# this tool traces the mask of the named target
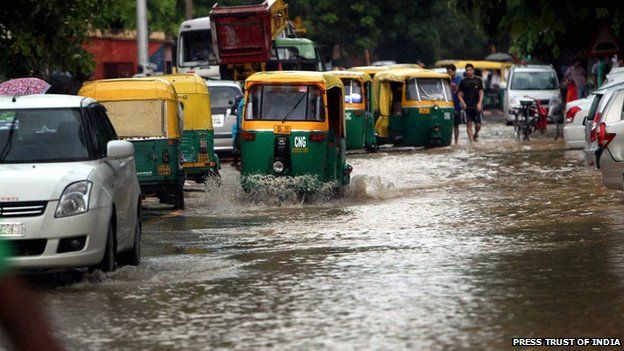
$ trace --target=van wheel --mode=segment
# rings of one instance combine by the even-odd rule
[[[116,258],[116,254],[115,239],[113,227],[112,223],[109,225],[107,239],[104,256],[102,260],[99,264],[97,268],[104,272],[111,272],[115,270],[117,261]]]
[[[184,193],[183,188],[184,184],[182,182],[175,190],[173,195],[173,199],[172,203],[174,207],[174,209],[179,209],[181,210],[185,208]]]

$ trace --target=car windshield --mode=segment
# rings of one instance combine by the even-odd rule
[[[449,83],[446,79],[436,78],[413,78],[408,80],[407,85],[406,99],[414,101],[432,100],[437,101],[449,101],[452,97]]]
[[[237,96],[242,95],[242,92],[234,87],[224,86],[208,86],[210,96],[211,110],[213,114],[223,114],[227,109],[231,107],[230,104],[234,102]]]
[[[180,40],[181,52],[181,66],[190,66],[205,63],[216,63],[216,58],[212,48],[211,30],[195,30],[191,31],[182,32]]]
[[[324,121],[325,117],[325,107],[322,93],[320,89],[314,86],[302,85],[260,85],[252,88],[249,94],[246,109],[246,119],[263,120],[318,121]]]
[[[65,108],[58,108],[54,109],[28,109],[0,110],[0,150],[3,154],[5,163],[60,162],[82,161],[90,159],[90,154],[86,139],[82,116],[79,109]]]
[[[353,79],[342,79],[343,83],[345,87],[345,103],[360,103],[364,102],[363,97],[362,85],[360,81]]]
[[[510,89],[515,90],[555,90],[559,88],[557,78],[555,72],[515,72],[513,76]]]

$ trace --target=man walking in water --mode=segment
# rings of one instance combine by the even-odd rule
[[[458,97],[458,88],[462,78],[456,75],[457,69],[455,65],[451,64],[446,67],[447,74],[451,77],[451,89],[453,97],[454,107],[454,140],[455,144],[458,144],[459,132],[459,126],[462,122],[462,115],[461,113],[462,107]]]
[[[461,80],[458,90],[458,97],[460,101],[462,109],[465,110],[467,122],[467,133],[470,142],[474,141],[478,141],[478,137],[481,127],[481,119],[482,105],[484,94],[484,89],[482,79],[476,76],[475,77],[474,66],[468,62],[465,67],[466,74],[465,78]],[[475,123],[475,130],[473,135],[472,124]]]

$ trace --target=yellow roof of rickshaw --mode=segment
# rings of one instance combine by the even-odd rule
[[[414,78],[430,78],[451,79],[448,75],[444,73],[440,73],[427,69],[405,68],[400,69],[392,69],[378,73],[375,77],[375,81],[383,81],[402,82],[407,79]]]
[[[145,100],[168,100],[177,101],[177,94],[172,84],[165,80],[154,78],[123,78],[121,79],[112,79],[98,80],[84,83],[78,94],[88,96],[100,101]]]
[[[335,71],[330,71],[329,73],[333,74],[341,78],[359,79],[363,81],[363,82],[372,81],[372,79],[368,73],[362,71],[346,70],[337,70]]]
[[[364,72],[370,75],[374,75],[380,72],[385,71],[390,69],[390,67],[386,66],[359,66],[355,67],[351,67],[349,70],[359,71]]]
[[[435,63],[435,67],[443,67],[448,65],[453,64],[458,68],[464,68],[466,64],[471,63],[475,68],[480,69],[498,69],[509,68],[514,64],[511,62],[485,61],[486,60],[440,60]]]
[[[391,69],[412,68],[422,69],[422,67],[421,66],[417,64],[404,63],[400,63],[398,64],[392,64],[385,67],[389,67]]]
[[[196,74],[185,74],[179,73],[177,74],[170,74],[156,77],[160,79],[166,80],[173,84],[177,93],[182,94],[193,94],[198,93],[207,94],[208,92],[205,80]]]
[[[336,76],[328,72],[295,71],[273,71],[271,72],[259,72],[254,74],[247,78],[246,83],[251,83],[255,82],[262,83],[315,83],[324,85],[326,90],[335,87],[343,88],[342,81]]]

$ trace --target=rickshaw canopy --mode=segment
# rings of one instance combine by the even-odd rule
[[[81,95],[86,94],[99,101],[150,100],[164,100],[177,101],[177,94],[171,83],[161,79],[151,78],[124,78],[120,79],[109,79],[86,82],[80,90]]]
[[[328,91],[334,89],[340,89],[341,94],[339,119],[342,132],[345,128],[344,109],[344,86],[341,79],[329,72],[295,71],[274,71],[272,72],[259,72],[252,75],[246,80],[246,96],[249,96],[252,87],[256,85],[287,85],[291,84],[300,85],[314,85],[321,89],[324,94]],[[329,117],[322,121],[306,121],[294,122],[290,120],[281,122],[269,120],[250,120],[247,118],[243,118],[243,129],[273,129],[273,125],[280,124],[292,125],[293,129],[306,130],[328,130],[329,126]]]
[[[372,83],[372,79],[368,73],[361,71],[350,70],[346,70],[340,71],[337,70],[328,72],[337,76],[342,79],[343,78],[361,80],[359,81],[366,82],[371,81]]]
[[[275,84],[298,83],[311,83],[317,85],[325,90],[328,90],[336,87],[343,88],[343,85],[340,79],[336,76],[328,72],[288,71],[275,71],[273,72],[259,72],[252,75],[246,80],[246,87],[259,83]]]
[[[201,77],[195,74],[170,74],[157,77],[171,83],[177,92],[179,101],[183,104],[184,110],[184,126],[185,130],[213,130],[212,118],[209,92],[205,82]]]
[[[148,138],[153,137],[165,137],[169,139],[177,139],[181,138],[182,120],[179,108],[177,93],[172,84],[165,80],[153,78],[129,78],[125,79],[117,79],[99,80],[85,83],[77,95],[94,98],[107,107],[112,123],[120,137],[138,137]]]

